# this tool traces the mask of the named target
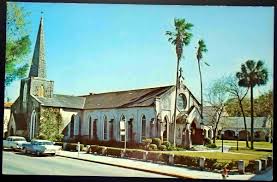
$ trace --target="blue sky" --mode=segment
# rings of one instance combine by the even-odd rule
[[[181,63],[184,71],[185,83],[196,97],[200,96],[199,74],[195,55],[197,42],[201,37],[205,40],[208,50],[203,59],[211,65],[210,67],[202,65],[204,89],[208,86],[212,81],[240,70],[240,65],[248,59],[263,60],[270,71],[270,80],[266,86],[256,88],[255,94],[257,95],[273,87],[273,36],[274,32],[273,25],[273,7],[243,7],[203,6],[168,6],[146,5],[118,5],[92,4],[20,3],[31,15],[27,18],[30,22],[28,27],[32,43],[32,51],[29,56],[30,63],[33,51],[41,13],[43,10],[46,52],[47,78],[54,81],[54,93],[72,95],[84,95],[90,92],[95,93],[170,85],[175,83],[176,56],[174,47],[170,45],[164,33],[168,30],[173,30],[173,21],[175,17],[182,18],[195,25],[192,30],[193,36],[190,45],[184,48],[185,57]],[[19,95],[19,81],[15,81],[7,90],[7,96],[14,101]]]

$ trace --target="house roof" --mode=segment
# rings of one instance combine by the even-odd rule
[[[222,119],[219,124],[220,129],[221,128],[224,127],[225,129],[228,128],[244,128],[244,121],[243,117],[222,117]],[[267,126],[267,122],[269,122],[270,121],[266,118],[268,117],[254,117],[254,128],[266,128]],[[246,122],[247,128],[251,128],[251,117],[246,117]]]
[[[33,97],[40,102],[42,106],[60,107],[65,108],[83,109],[85,101],[85,99],[84,97],[74,96],[64,95],[54,94],[52,98],[50,98],[34,96]]]
[[[11,102],[5,102],[4,104],[4,108],[10,108],[13,103]]]
[[[161,87],[141,89],[122,91],[113,92],[96,94],[87,95],[86,98],[84,109],[95,109],[114,108],[119,108],[140,107],[144,107],[153,105],[156,97],[157,97],[169,90],[173,86],[165,86]]]

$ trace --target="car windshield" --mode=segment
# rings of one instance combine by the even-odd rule
[[[14,138],[13,141],[26,141],[26,139],[24,138]]]
[[[53,145],[53,143],[51,142],[38,142],[38,145]]]

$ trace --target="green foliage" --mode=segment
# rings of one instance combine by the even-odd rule
[[[205,137],[204,140],[204,144],[207,145],[211,144],[212,142],[213,141],[209,138]]]
[[[126,153],[125,153],[127,157],[131,158],[142,159],[143,159],[143,155],[144,151],[140,150],[130,149],[126,149]]]
[[[192,27],[194,25],[188,22],[184,19],[175,18],[174,21],[175,30],[173,31],[166,31],[166,35],[169,37],[168,40],[170,43],[176,46],[176,52],[178,60],[180,60],[183,54],[183,47],[189,44],[191,40],[193,34],[190,32]]]
[[[150,144],[148,150],[152,151],[156,151],[158,148],[156,144]]]
[[[148,149],[150,144],[152,143],[152,139],[150,138],[146,138],[142,140],[142,144],[144,147],[144,149]]]
[[[106,154],[109,155],[114,156],[121,157],[121,153],[125,150],[117,148],[109,148],[109,146],[106,150]]]
[[[211,148],[216,148],[217,147],[216,144],[212,143],[208,144],[207,143],[206,147]]]
[[[158,147],[160,147],[161,143],[161,139],[159,138],[153,138],[152,140],[152,144],[154,144]]]
[[[168,141],[165,141],[161,144],[164,145],[168,148],[167,149],[171,146],[171,143]]]
[[[209,159],[208,157],[205,161],[205,167],[209,169],[214,169],[217,162],[217,159]]]
[[[159,150],[164,151],[168,150],[166,149],[168,148],[164,145],[160,145]]]
[[[254,99],[254,116],[259,117],[272,117],[273,109],[273,97],[272,90],[269,90],[258,97]],[[233,116],[242,117],[242,114],[237,100],[233,99],[229,99],[226,103],[226,108],[225,108],[229,116]],[[242,103],[244,111],[246,117],[250,117],[251,115],[251,111],[250,107],[251,107],[250,99],[245,97]]]
[[[174,158],[174,163],[188,166],[198,167],[199,165],[199,157],[195,157],[180,155],[175,155]]]
[[[64,150],[69,151],[78,151],[77,148],[78,144],[76,143],[67,143],[64,149]],[[80,144],[80,151],[82,151],[84,147],[84,145],[82,144]]]
[[[155,152],[148,152],[147,156],[147,160],[154,161],[159,161],[159,160],[161,153]]]
[[[28,15],[25,10],[16,3],[9,2],[7,5],[7,33],[6,50],[5,79],[5,85],[7,86],[11,84],[14,80],[23,78],[28,70],[28,60],[26,57],[30,51],[31,43],[30,39],[27,33],[26,27],[27,23],[26,22],[26,18]]]
[[[41,116],[40,127],[40,132],[39,130],[40,135],[44,135],[45,136],[47,140],[56,141],[61,141],[63,137],[63,134],[61,134],[62,124],[62,118],[60,112],[59,114],[59,110],[57,110],[50,108],[46,108],[42,110]]]

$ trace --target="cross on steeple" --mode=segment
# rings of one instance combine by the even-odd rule
[[[44,47],[44,35],[43,20],[43,16],[42,18],[43,12],[41,12],[41,16],[38,33],[37,36],[35,47],[32,60],[31,66],[29,74],[29,77],[35,77],[46,78],[46,65]]]

